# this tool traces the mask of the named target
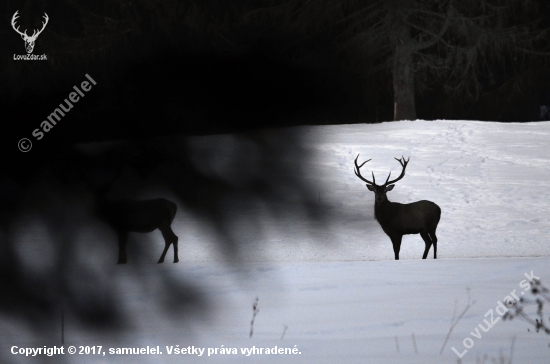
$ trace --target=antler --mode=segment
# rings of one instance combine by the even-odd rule
[[[366,179],[362,176],[360,172],[360,168],[365,164],[371,160],[371,159],[368,160],[364,162],[360,165],[357,164],[357,160],[359,156],[359,154],[358,154],[354,162],[355,163],[355,167],[354,171],[357,177],[359,178],[368,184],[375,185],[375,179],[373,171],[372,174],[373,180],[372,182]]]
[[[49,20],[47,13],[44,14],[46,15],[42,16],[45,18],[45,22],[42,22],[43,25],[41,30],[37,31],[35,30],[33,31],[33,35],[31,37],[35,38],[39,36],[46,26]],[[34,33],[37,32],[36,34]]]
[[[402,167],[402,171],[401,173],[396,179],[389,181],[389,179],[391,176],[391,171],[384,185],[385,186],[392,184],[398,181],[404,177],[405,173],[406,167],[410,159],[410,156],[409,159],[405,161],[404,157],[402,155],[401,159],[393,158],[395,159],[400,163]]]
[[[28,39],[36,39],[41,33],[43,31],[47,24],[49,20],[47,13],[43,16],[45,18],[45,22],[42,22],[42,29],[38,30],[40,31],[34,30],[32,36],[28,36],[26,32],[26,30],[23,32],[19,31],[19,27],[18,25],[16,29],[16,23],[15,25],[16,20],[18,17],[18,9],[13,15],[11,23],[13,28],[16,32],[22,36],[23,36]]]
[[[16,20],[18,16],[18,9],[14,14],[12,18],[12,19],[11,23],[13,28],[16,32],[22,36],[24,36],[28,37],[27,33],[26,35],[26,29],[24,33],[20,31],[19,30],[19,25],[16,29],[15,24]]]

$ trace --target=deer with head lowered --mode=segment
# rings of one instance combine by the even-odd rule
[[[358,155],[355,160],[355,167],[354,171],[357,177],[366,183],[367,188],[375,193],[375,217],[384,231],[391,239],[396,260],[399,260],[399,254],[403,234],[420,234],[425,243],[425,247],[423,259],[426,259],[430,248],[433,244],[434,256],[436,260],[437,246],[436,228],[440,219],[441,211],[440,207],[431,201],[423,200],[407,204],[403,204],[389,201],[386,194],[394,188],[396,182],[400,180],[404,177],[406,168],[409,160],[394,158],[401,164],[402,168],[401,174],[395,179],[390,180],[391,171],[384,185],[376,185],[373,171],[372,173],[372,182],[362,176],[360,172],[360,168],[372,159],[367,160],[360,165],[357,164]]]
[[[117,264],[127,264],[126,244],[129,232],[149,233],[158,228],[161,232],[165,242],[165,246],[158,263],[163,263],[168,250],[171,244],[173,244],[174,256],[174,263],[178,263],[178,238],[172,230],[171,225],[177,210],[177,205],[171,201],[161,198],[146,200],[114,199],[110,199],[105,197],[110,188],[111,183],[106,186],[102,187],[99,191],[95,209],[99,219],[105,222],[116,232],[118,237],[119,253]]]

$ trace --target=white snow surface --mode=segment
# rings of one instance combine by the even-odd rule
[[[550,140],[550,123],[502,123],[471,121],[418,120],[375,124],[361,124],[337,126],[313,126],[293,128],[294,132],[303,136],[303,147],[313,155],[306,166],[303,178],[317,183],[320,205],[333,215],[330,225],[320,236],[302,218],[290,217],[283,230],[275,222],[268,223],[270,216],[264,216],[263,242],[250,251],[250,260],[283,261],[345,261],[388,260],[394,258],[391,243],[374,218],[374,196],[353,173],[353,161],[360,152],[359,162],[371,159],[362,169],[363,176],[370,177],[373,170],[377,183],[383,183],[391,170],[396,177],[402,169],[394,157],[411,158],[405,176],[387,196],[393,202],[408,203],[420,200],[430,200],[441,206],[442,214],[437,230],[438,242],[438,258],[521,257],[550,256],[550,245],[540,239],[550,234],[550,190],[550,152],[547,145]],[[186,216],[178,221],[177,229],[187,236],[187,260],[209,261],[219,259],[207,249],[210,244],[203,242],[202,226]],[[419,235],[403,236],[400,259],[416,259],[422,256],[424,244]],[[221,154],[230,136],[199,137],[195,142],[209,148],[219,148]],[[226,171],[220,169],[220,175],[227,175]]]
[[[375,124],[295,127],[284,132],[301,134],[304,149],[311,154],[302,177],[316,185],[319,206],[330,211],[330,220],[319,235],[304,215],[296,212],[281,220],[260,207],[255,213],[261,215],[263,240],[250,245],[237,265],[226,264],[201,220],[180,207],[173,229],[180,238],[180,263],[171,264],[171,250],[164,265],[156,265],[156,252],[141,274],[149,278],[150,290],[130,285],[128,266],[111,267],[111,279],[121,285],[122,302],[135,320],[133,329],[114,335],[98,335],[67,320],[65,346],[103,345],[103,349],[122,347],[160,347],[163,355],[64,355],[65,360],[77,363],[258,363],[487,363],[504,358],[514,363],[550,363],[550,335],[535,332],[530,325],[520,320],[502,321],[496,308],[510,293],[530,295],[521,285],[530,274],[541,278],[542,284],[550,282],[550,244],[546,241],[550,231],[550,153],[548,149],[550,122],[502,123],[472,121],[420,120]],[[359,160],[373,159],[363,167],[365,177],[373,171],[378,181],[383,182],[391,169],[393,177],[401,171],[394,157],[410,157],[406,175],[387,196],[392,201],[406,203],[424,199],[436,202],[443,209],[438,229],[438,259],[433,261],[433,247],[426,260],[420,259],[425,246],[419,235],[404,236],[399,261],[394,261],[391,243],[374,218],[374,196],[353,173],[353,161],[359,152]],[[170,294],[154,281],[159,270],[176,279],[185,279],[200,287],[213,305],[207,317],[168,318],[156,312],[159,297]],[[36,347],[59,344],[58,336],[39,341],[31,334],[33,327],[22,327],[8,317],[0,317],[4,327],[0,349],[7,354],[11,346]],[[191,142],[202,148],[218,148],[220,153],[232,141],[232,135],[196,137]],[[240,350],[252,348],[297,348],[300,354],[288,355],[258,354],[247,356]],[[166,346],[205,348],[205,355],[168,355]],[[475,301],[453,330],[442,354],[439,354],[452,323],[469,302]],[[12,354],[13,362],[60,362],[54,357],[28,358]],[[208,348],[223,348],[235,348],[238,354],[208,354]],[[253,337],[249,337],[254,301],[257,296],[259,310],[254,322]],[[486,326],[489,310],[494,314],[493,326],[485,333],[478,325]],[[242,239],[246,239],[246,219],[236,217],[235,226],[243,226]],[[463,353],[464,343],[472,345],[460,360],[452,348]],[[213,166],[213,173],[223,174],[225,165]],[[164,244],[158,232],[158,252]]]

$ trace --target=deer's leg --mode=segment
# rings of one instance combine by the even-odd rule
[[[434,259],[438,259],[436,258],[437,248],[437,241],[438,241],[436,236],[435,231],[429,233],[430,236],[433,244],[434,250]]]
[[[395,256],[395,260],[399,260],[399,255],[402,238],[402,235],[396,235],[394,236],[390,236],[392,243]]]
[[[426,259],[430,248],[432,244],[432,239],[431,239],[429,234],[427,233],[420,233],[421,236],[425,243],[425,250],[422,259]],[[435,248],[434,246],[434,250],[435,252]]]
[[[118,264],[126,264],[127,262],[126,245],[128,238],[128,232],[123,231],[119,231],[117,232],[118,236],[119,254],[117,265]]]
[[[158,262],[159,263],[163,263],[166,255],[169,248],[170,244],[173,244],[174,254],[174,263],[177,263],[179,261],[178,254],[178,238],[173,232],[170,226],[165,227],[159,228],[160,229],[162,234],[165,241],[165,247],[161,256]]]
[[[165,256],[168,250],[170,245],[170,241],[165,237],[164,237],[165,241],[165,247],[158,262],[159,263],[163,263],[164,261]],[[164,234],[162,235],[164,236]]]
[[[174,252],[174,263],[175,263],[179,262],[178,253],[178,237],[174,234],[173,246]]]

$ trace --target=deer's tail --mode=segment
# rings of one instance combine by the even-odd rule
[[[171,221],[173,221],[173,220],[177,211],[177,205],[174,203],[170,201],[166,201],[168,202],[168,207],[170,212],[171,218],[170,222]]]

